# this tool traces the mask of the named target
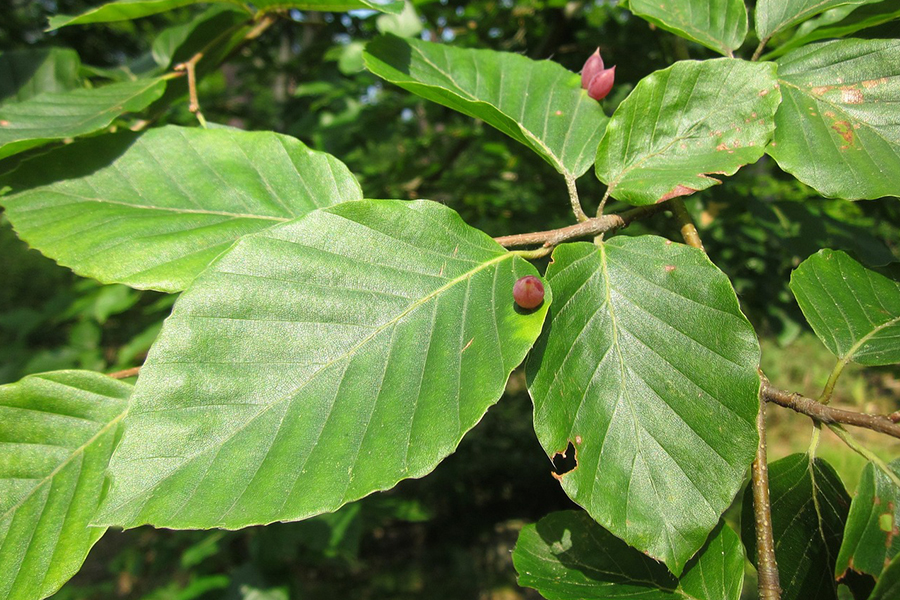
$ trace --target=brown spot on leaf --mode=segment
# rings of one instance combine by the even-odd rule
[[[768,89],[764,89],[759,92],[759,96],[764,97],[762,96],[766,96],[769,92],[769,90]]]
[[[677,266],[673,265],[666,265],[663,269],[667,272],[671,272],[675,270]]]
[[[842,120],[840,121],[836,121],[832,124],[831,128],[837,132],[845,141],[848,147],[853,145],[855,136],[851,124],[847,121]]]
[[[877,79],[871,80],[866,80],[862,82],[862,86],[867,89],[873,88],[877,86],[888,82],[888,80],[885,76]]]
[[[661,197],[657,202],[658,203],[666,201],[676,197],[692,195],[694,193],[699,190],[678,184],[671,190]]]
[[[579,449],[569,440],[567,447],[562,451],[557,451],[552,457],[554,469],[551,473],[553,477],[562,482],[563,477],[575,470],[578,465],[577,453]],[[579,439],[576,436],[576,441]]]
[[[716,146],[716,150],[719,151],[725,151],[729,149],[725,143],[720,143],[720,144]]]
[[[848,104],[859,104],[863,103],[863,96],[861,91],[857,89],[850,87],[845,87],[841,89],[841,102]]]
[[[816,86],[818,87],[813,87],[810,91],[813,95],[817,96],[821,96],[834,87],[832,86]]]
[[[10,122],[6,120],[0,120],[0,126],[9,126],[10,124]]]

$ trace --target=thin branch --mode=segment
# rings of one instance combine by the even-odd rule
[[[203,128],[207,127],[206,121],[200,109],[197,92],[196,65],[203,56],[203,52],[198,52],[189,60],[174,67],[175,71],[186,71],[188,79],[189,99],[189,109],[197,118]]]
[[[844,424],[868,429],[900,439],[900,424],[896,423],[889,417],[885,415],[869,414],[835,408],[821,403],[811,398],[805,397],[798,393],[793,393],[775,388],[765,381],[761,390],[761,395],[765,400],[793,410],[806,415],[815,420],[829,425],[836,424]]]
[[[843,370],[850,361],[852,354],[848,352],[846,356],[838,360],[829,377],[818,400],[820,402],[824,404],[829,404],[830,400],[837,381]]]
[[[682,198],[676,197],[669,201],[670,207],[675,217],[679,224],[681,234],[686,244],[695,248],[705,251],[697,229],[690,214],[687,210]]]
[[[757,429],[759,436],[757,452],[751,468],[753,501],[757,542],[757,556],[758,588],[760,600],[780,600],[781,591],[774,547],[774,537],[771,519],[766,444],[766,402],[761,392],[759,411],[757,418]],[[761,373],[761,379],[766,383],[765,378]]]
[[[758,46],[751,57],[751,61],[757,61],[762,53],[763,50],[768,42],[770,38],[768,37],[762,40],[761,40]]]
[[[618,214],[605,215],[595,218],[589,218],[585,221],[559,229],[512,235],[494,238],[496,242],[505,247],[514,247],[541,244],[546,247],[553,246],[572,239],[590,236],[625,227],[633,221],[650,216],[666,208],[663,204],[635,208]]]
[[[116,379],[125,379],[131,377],[137,376],[141,368],[140,366],[131,368],[119,371],[108,374],[109,377]]]
[[[589,218],[584,212],[580,202],[574,177],[569,175],[565,175],[565,179],[569,197],[572,208],[577,220],[580,222],[584,222],[589,220]]]

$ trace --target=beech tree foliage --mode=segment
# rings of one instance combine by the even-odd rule
[[[833,374],[816,400],[773,388],[760,370],[760,345],[729,278],[706,252],[684,202],[765,156],[826,198],[893,203],[900,189],[900,40],[850,36],[899,17],[880,1],[757,0],[752,15],[742,0],[631,0],[616,8],[722,56],[677,62],[644,77],[610,113],[601,99],[615,92],[615,68],[594,54],[585,77],[555,62],[424,37],[412,3],[267,0],[214,5],[188,23],[161,32],[153,46],[154,65],[123,75],[97,68],[85,74],[75,51],[57,48],[0,52],[0,101],[0,204],[21,240],[81,276],[179,296],[139,373],[47,372],[0,387],[0,600],[39,600],[58,591],[109,527],[237,528],[313,517],[433,470],[501,397],[512,370],[523,368],[534,407],[533,430],[549,458],[574,453],[575,468],[556,475],[564,492],[584,510],[554,513],[522,529],[513,558],[521,583],[549,599],[644,597],[737,600],[742,594],[746,557],[758,567],[760,597],[835,599],[842,582],[859,598],[894,599],[900,580],[900,471],[861,445],[844,425],[900,436],[896,419],[833,409],[829,404],[838,377],[850,361],[873,367],[900,363],[900,279],[895,268],[863,263],[842,248],[823,248],[794,269],[789,286],[810,326],[836,358]],[[197,83],[287,14],[362,10],[379,19],[380,34],[355,59],[382,81],[491,125],[547,162],[573,217],[569,227],[497,237],[468,224],[452,209],[429,199],[373,199],[342,160],[288,135],[207,123]],[[870,461],[852,498],[832,467],[811,450],[766,465],[765,403],[775,403],[805,413]],[[192,5],[195,0],[117,0],[77,15],[54,15],[49,28],[100,27]],[[616,235],[626,225],[645,218],[650,230],[668,211],[684,236]],[[593,177],[606,187],[595,216],[587,215],[576,181]],[[163,125],[167,111],[186,104],[198,119],[195,126]],[[744,489],[740,536],[722,517]]]

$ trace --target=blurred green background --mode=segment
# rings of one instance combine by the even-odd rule
[[[555,60],[575,72],[598,45],[608,65],[616,65],[616,88],[603,103],[608,115],[642,77],[679,59],[712,57],[711,52],[654,28],[611,2],[508,1],[415,2],[416,19],[392,22],[366,11],[347,14],[285,12],[273,26],[200,82],[200,102],[207,121],[244,128],[288,133],[343,160],[358,177],[368,198],[436,199],[459,211],[467,222],[495,236],[562,226],[572,223],[564,181],[543,160],[488,126],[384,83],[362,69],[361,45],[384,29],[467,47],[489,48]],[[414,598],[500,600],[539,597],[516,586],[510,556],[519,528],[551,511],[573,507],[550,474],[554,467],[541,450],[530,425],[530,405],[521,372],[515,372],[500,402],[435,472],[313,520],[237,531],[179,532],[146,528],[125,532],[110,531],[95,548],[81,572],[55,596],[64,599],[189,599]],[[764,370],[775,385],[816,396],[835,361],[806,325],[787,286],[791,269],[821,247],[841,248],[871,266],[894,261],[900,251],[900,207],[896,199],[854,203],[820,198],[765,157],[720,185],[686,199],[712,260],[731,277],[745,311],[761,334]],[[29,249],[15,235],[0,212],[0,383],[12,382],[29,373],[67,368],[115,371],[140,364],[176,297],[84,280]],[[167,28],[189,21],[203,8],[185,8],[128,23],[75,27],[44,33],[48,14],[76,14],[97,3],[78,0],[7,0],[0,4],[0,50],[53,46],[74,47],[86,66],[84,78],[108,68],[125,73],[145,65],[154,39]],[[900,409],[900,370],[848,368],[834,395],[839,406],[887,413]],[[770,458],[808,448],[810,421],[774,406],[770,409]],[[837,468],[852,493],[864,462],[826,433],[818,453]],[[670,215],[663,214],[624,230],[625,236],[650,232],[679,239]],[[595,209],[604,189],[590,172],[577,183],[586,209]],[[858,436],[885,458],[900,456],[898,444],[874,435]],[[197,124],[182,98],[158,122]],[[740,512],[735,507],[728,514],[733,526]],[[747,580],[747,597],[755,597],[752,580]],[[866,35],[891,35],[892,31],[873,30]]]

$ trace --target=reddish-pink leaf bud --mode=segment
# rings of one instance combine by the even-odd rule
[[[583,67],[582,72],[581,85],[583,89],[587,89],[591,80],[597,75],[604,70],[604,63],[599,51],[599,47],[589,58],[588,58]]]
[[[589,97],[595,100],[601,100],[607,96],[613,87],[615,75],[615,66],[601,72],[595,76],[590,82],[587,89]]]

